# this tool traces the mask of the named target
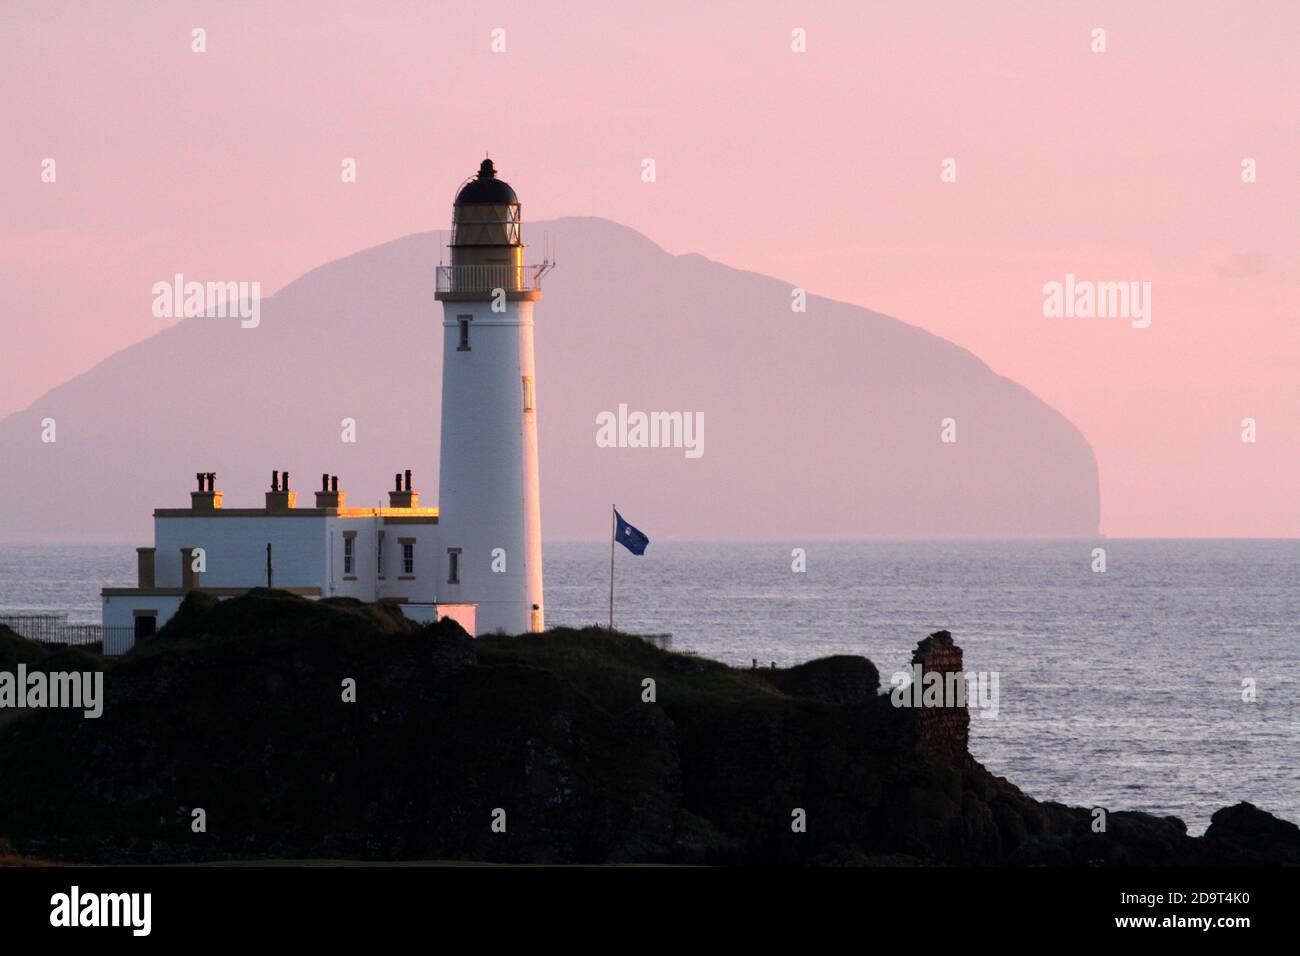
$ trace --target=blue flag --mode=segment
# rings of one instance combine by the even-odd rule
[[[615,509],[616,524],[615,539],[635,555],[643,555],[649,542],[648,536],[624,520],[622,516]]]

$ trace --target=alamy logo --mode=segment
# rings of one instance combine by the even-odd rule
[[[1067,273],[1064,282],[1050,281],[1043,286],[1044,301],[1042,309],[1045,318],[1129,318],[1133,328],[1145,329],[1151,325],[1151,283],[1147,281],[1110,281],[1096,282],[1076,279],[1074,273]]]
[[[969,700],[982,718],[994,719],[998,716],[1000,672],[924,671],[921,664],[915,664],[911,672],[896,672],[891,677],[892,690],[890,695],[892,706],[914,708],[965,708]]]
[[[171,283],[161,281],[154,283],[151,290],[154,296],[152,314],[158,318],[225,317],[238,317],[242,328],[256,328],[260,323],[260,281],[212,282],[185,281],[182,273],[176,273]]]
[[[11,708],[19,709],[58,708],[82,709],[84,718],[98,719],[103,713],[103,672],[28,672],[25,664],[18,663],[16,673],[0,670],[0,709]]]
[[[51,898],[50,924],[54,927],[129,927],[136,937],[148,936],[151,931],[151,893],[82,893],[77,885],[72,885],[69,893],[56,893]]]
[[[596,415],[596,445],[602,448],[683,448],[687,459],[698,459],[704,454],[704,416],[702,412],[677,412],[657,411],[653,412],[629,411],[627,404],[619,404],[617,413],[604,410]]]

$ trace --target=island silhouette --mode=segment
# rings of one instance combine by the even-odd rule
[[[564,218],[525,225],[526,240],[553,245],[560,264],[546,279],[546,308],[536,330],[542,497],[547,537],[571,539],[603,537],[612,488],[622,501],[655,500],[657,534],[666,539],[1092,537],[1099,531],[1097,462],[1084,435],[1057,411],[965,350],[907,323],[805,290],[807,311],[795,311],[798,283],[741,271],[694,254],[672,255],[629,227],[596,218]],[[316,268],[262,301],[257,327],[244,327],[239,317],[189,317],[118,353],[0,422],[0,486],[14,506],[0,511],[0,539],[32,541],[145,538],[152,509],[184,503],[196,470],[217,472],[231,507],[256,503],[270,463],[300,475],[339,474],[356,505],[374,504],[396,469],[411,467],[428,482],[437,476],[441,318],[433,288],[446,233],[428,232],[398,239]],[[698,458],[675,448],[606,448],[597,443],[599,416],[617,414],[620,406],[703,415],[708,439]],[[105,303],[105,313],[150,308],[151,292],[143,287],[137,303]],[[57,423],[57,441],[41,442],[47,419]],[[345,419],[355,423],[355,441],[344,441]]]

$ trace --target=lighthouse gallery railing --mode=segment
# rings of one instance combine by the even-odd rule
[[[541,277],[549,266],[543,265],[522,266],[473,264],[475,265],[437,266],[436,290],[445,293],[491,293],[498,288],[508,292],[521,291],[540,291]]]

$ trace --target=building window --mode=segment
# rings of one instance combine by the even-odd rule
[[[457,318],[459,333],[459,338],[458,351],[470,351],[469,329],[472,315],[459,315]]]
[[[377,575],[383,577],[384,536],[381,531],[377,539]]]
[[[414,544],[410,543],[402,543],[402,549],[403,555],[402,559],[403,563],[403,574],[410,575],[414,573]]]
[[[459,584],[459,560],[461,549],[457,548],[452,548],[448,550],[448,584]]]
[[[523,411],[529,412],[534,410],[533,379],[530,375],[522,377],[523,389]]]
[[[355,542],[355,537],[344,537],[344,575],[350,575],[354,574]]]

